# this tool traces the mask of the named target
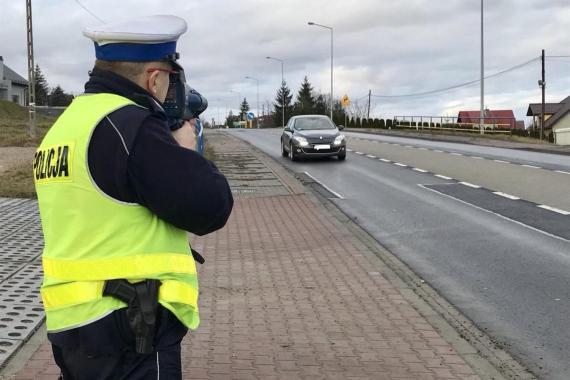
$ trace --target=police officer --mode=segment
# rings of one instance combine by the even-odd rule
[[[181,69],[177,62],[176,42],[188,27],[183,19],[173,16],[152,16],[121,23],[107,24],[84,30],[84,35],[94,41],[97,60],[85,88],[85,94],[77,97],[50,129],[37,151],[34,162],[34,175],[45,241],[43,256],[44,280],[41,291],[46,314],[46,322],[55,360],[61,370],[63,379],[181,379],[180,343],[188,328],[195,329],[199,325],[197,273],[186,230],[201,236],[224,226],[231,212],[233,199],[226,179],[211,162],[195,152],[196,140],[191,123],[185,122],[175,131],[170,130],[162,105],[169,89],[169,77]]]

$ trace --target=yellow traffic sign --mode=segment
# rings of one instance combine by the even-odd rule
[[[350,100],[347,94],[345,94],[343,98],[341,100],[341,105],[346,108],[347,107],[350,105]]]

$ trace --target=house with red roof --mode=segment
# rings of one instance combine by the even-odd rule
[[[524,124],[518,123],[512,110],[485,110],[484,124],[487,126],[492,126],[496,128],[507,128],[511,129],[524,128]],[[457,122],[459,123],[476,124],[476,125],[480,124],[480,111],[459,111]]]

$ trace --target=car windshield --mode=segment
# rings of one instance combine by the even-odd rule
[[[304,118],[299,118],[295,120],[294,128],[297,130],[317,130],[334,129],[335,127],[330,121],[329,119],[321,117],[302,117]]]

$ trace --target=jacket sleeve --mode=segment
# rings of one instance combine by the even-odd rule
[[[130,152],[127,165],[128,179],[139,203],[155,213],[158,217],[180,228],[198,235],[205,235],[223,227],[229,218],[233,205],[233,199],[228,182],[212,162],[195,152],[180,146],[173,137],[165,122],[158,117],[150,115],[143,122],[139,129]]]

